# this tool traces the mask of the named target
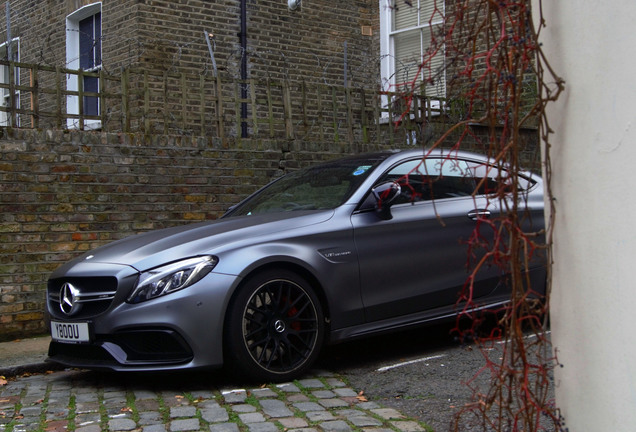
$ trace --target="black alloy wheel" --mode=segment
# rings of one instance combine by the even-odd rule
[[[310,368],[319,353],[324,336],[324,319],[320,302],[308,283],[298,275],[288,271],[279,270],[262,273],[249,281],[240,291],[230,307],[227,324],[228,356],[233,359],[232,365],[242,374],[259,380],[274,381],[286,381],[299,377]]]

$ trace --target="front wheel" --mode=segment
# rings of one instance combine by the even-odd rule
[[[284,270],[271,270],[260,274],[249,280],[240,290],[230,306],[226,323],[227,356],[231,360],[230,365],[242,374],[258,380],[271,381],[287,381],[297,378],[309,369],[318,355],[324,336],[324,317],[320,303],[309,284],[300,276],[292,272]]]

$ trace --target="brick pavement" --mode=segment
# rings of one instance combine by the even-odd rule
[[[337,376],[325,373],[290,383],[243,389],[208,388],[204,385],[175,390],[157,383],[146,385],[128,383],[124,380],[108,381],[108,376],[71,370],[13,378],[0,387],[0,432],[37,431],[64,431],[87,432],[116,431],[157,432],[196,431],[225,432],[417,432],[427,430],[426,426],[404,416],[396,410],[382,407],[360,396]]]

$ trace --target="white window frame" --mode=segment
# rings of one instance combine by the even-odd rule
[[[79,22],[102,11],[102,2],[97,2],[82,7],[66,17],[66,65],[68,69],[80,70],[80,45]],[[67,114],[79,115],[79,97],[76,95],[67,95]],[[68,91],[78,91],[79,87],[78,74],[67,74],[66,83]],[[102,125],[100,120],[84,119],[84,129],[100,129]],[[70,129],[79,129],[79,119],[67,118],[67,127]],[[90,72],[98,72],[101,68],[101,64],[95,68]],[[101,112],[101,106],[98,111]]]
[[[10,126],[19,127],[19,116],[17,113],[13,123],[10,122],[10,113],[8,112],[0,111],[0,126]],[[13,62],[20,62],[20,38],[16,37],[11,39],[11,49],[13,52]],[[9,102],[10,94],[9,89],[2,88],[0,91],[0,106],[7,107]],[[0,70],[0,81],[4,84],[9,84],[9,70],[8,66],[1,65]],[[5,43],[0,44],[0,58],[8,58],[7,54],[8,44],[6,41]],[[20,86],[20,72],[18,67],[16,67],[13,73],[15,81],[15,86]],[[20,92],[16,89],[14,93],[15,99],[15,107],[20,108]]]
[[[403,0],[380,0],[380,64],[382,89],[388,92],[396,90],[396,86],[401,83],[397,81],[396,77],[395,56],[396,49],[395,44],[395,36],[401,32],[408,31],[418,28],[421,29],[430,29],[429,22],[421,23],[414,27],[393,32],[393,8],[397,2],[398,7],[409,8],[407,7],[420,8],[420,3],[427,2],[433,2],[434,0],[412,0],[412,6],[407,5]],[[433,101],[432,109],[440,109],[439,101]],[[433,26],[442,24],[442,18],[431,23]],[[435,0],[440,4],[445,7],[445,0]],[[446,91],[445,76],[444,78],[444,94],[439,97],[445,96]],[[385,96],[383,102],[388,104],[388,100]],[[421,53],[423,58],[424,52]]]

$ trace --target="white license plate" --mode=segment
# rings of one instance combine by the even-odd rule
[[[59,322],[51,321],[51,333],[53,341],[71,343],[85,343],[90,342],[89,329],[89,324],[84,322],[70,323]]]

